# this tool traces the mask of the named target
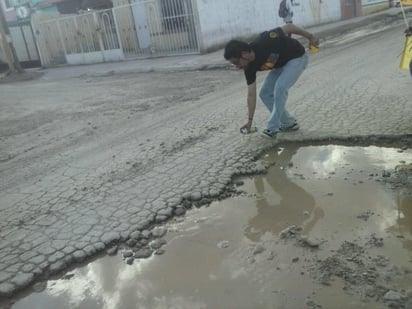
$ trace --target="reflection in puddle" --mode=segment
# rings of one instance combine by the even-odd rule
[[[388,228],[388,231],[394,234],[399,238],[404,240],[402,241],[403,247],[411,252],[411,259],[412,257],[412,239],[409,237],[412,233],[412,196],[405,196],[398,193],[397,199],[398,197],[398,209],[396,221],[396,224]]]
[[[254,177],[252,183],[254,187],[253,189],[257,194],[256,205],[257,215],[248,220],[248,226],[245,233],[247,237],[253,241],[259,241],[263,233],[267,231],[277,234],[282,230],[291,225],[302,226],[305,231],[309,231],[316,221],[323,217],[323,210],[318,207],[315,208],[315,198],[293,181],[287,174],[289,166],[293,167],[290,160],[299,148],[292,146],[265,157],[272,162],[276,162],[276,164],[270,171],[266,177]],[[310,214],[314,212],[310,221],[305,222],[307,218],[302,214]]]
[[[382,308],[382,303],[362,302],[356,293],[349,295],[342,291],[343,285],[338,279],[329,287],[323,287],[313,281],[305,265],[332,252],[345,240],[351,241],[368,237],[373,233],[384,238],[384,247],[374,249],[374,253],[387,256],[393,264],[410,267],[412,258],[412,201],[410,196],[390,191],[380,182],[383,170],[395,168],[401,162],[412,163],[411,151],[400,152],[392,148],[366,147],[320,146],[301,147],[289,145],[285,148],[266,153],[264,159],[273,164],[267,175],[243,178],[244,184],[239,188],[247,193],[219,202],[214,202],[210,207],[193,210],[187,213],[184,220],[172,220],[168,225],[166,254],[136,261],[133,265],[126,265],[119,255],[114,257],[104,257],[68,273],[75,275],[69,279],[50,280],[43,291],[31,294],[15,303],[12,309],[121,308],[305,308],[309,301],[314,301],[326,308],[333,308],[338,303],[344,303],[346,308]],[[279,232],[292,225],[302,226],[302,233],[314,238],[327,239],[317,253],[279,240]],[[411,278],[403,280],[403,286],[412,286]],[[219,246],[224,241],[228,246]]]

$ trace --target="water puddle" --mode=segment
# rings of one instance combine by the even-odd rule
[[[129,266],[121,257],[121,249],[116,256],[107,256],[66,273],[63,278],[36,285],[38,291],[16,301],[12,309],[117,308],[308,308],[337,308],[337,304],[345,304],[344,308],[383,308],[389,301],[404,305],[408,300],[408,291],[412,286],[412,276],[407,269],[412,269],[412,197],[389,188],[381,175],[396,166],[412,163],[412,149],[401,151],[397,148],[328,146],[288,146],[267,153],[263,159],[272,165],[267,175],[239,178],[236,188],[244,192],[237,196],[213,203],[208,207],[188,211],[184,218],[177,218],[168,223],[163,254],[135,261]]]

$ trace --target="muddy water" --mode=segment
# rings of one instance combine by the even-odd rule
[[[412,198],[390,189],[382,181],[382,173],[400,164],[412,163],[412,150],[400,151],[396,148],[327,146],[309,146],[301,147],[289,145],[266,153],[264,160],[271,164],[267,175],[242,178],[238,188],[243,194],[221,201],[212,203],[209,207],[188,211],[184,219],[178,218],[167,224],[165,253],[143,260],[137,260],[130,266],[121,259],[121,251],[117,256],[101,258],[82,267],[69,271],[63,278],[36,285],[37,291],[15,302],[12,309],[97,308],[285,308],[329,308],[385,308],[383,300],[364,296],[365,284],[348,285],[343,278],[333,277],[327,285],[319,283],[319,262],[337,253],[344,240],[366,247],[365,260],[384,255],[390,263],[386,268],[379,269],[382,279],[391,265],[412,268]],[[320,243],[319,249],[298,245],[295,238],[280,238],[279,233],[292,225],[302,227],[301,233]],[[412,286],[412,275],[400,271],[391,279],[384,279],[387,288],[406,293]],[[380,245],[367,245],[378,238]],[[372,284],[369,288],[377,288]]]

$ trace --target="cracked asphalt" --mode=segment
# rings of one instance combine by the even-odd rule
[[[1,98],[0,115],[0,297],[4,297],[24,288],[38,279],[50,276],[109,248],[111,244],[128,240],[132,233],[143,232],[175,215],[183,215],[188,202],[206,203],[223,195],[234,174],[262,173],[265,169],[257,155],[278,142],[323,141],[343,140],[349,143],[358,140],[371,141],[400,140],[412,134],[412,80],[408,72],[399,70],[399,55],[403,45],[403,26],[400,22],[389,25],[383,20],[352,30],[350,38],[335,27],[335,34],[324,38],[320,53],[311,54],[309,67],[289,94],[288,107],[298,119],[301,127],[298,132],[281,134],[275,142],[256,136],[243,140],[237,131],[246,116],[246,89],[243,73],[225,66],[220,53],[194,56],[181,67],[161,65],[157,71],[151,67],[144,73],[132,72],[132,62],[126,70],[114,72],[105,65],[79,68],[60,68],[48,70],[41,78],[25,82],[0,84]],[[256,125],[263,130],[267,113],[259,102],[256,115]],[[160,59],[163,64],[177,59]],[[264,77],[263,72],[257,81],[260,85]],[[376,25],[382,25],[382,31],[376,32]]]

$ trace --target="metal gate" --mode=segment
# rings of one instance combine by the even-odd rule
[[[158,56],[179,55],[193,53],[199,53],[195,18],[192,7],[192,0],[151,0],[147,1],[138,1],[128,5],[113,7],[112,9],[83,13],[75,16],[61,17],[51,20],[32,23],[36,31],[37,39],[43,66],[48,66],[62,64],[82,64],[121,60],[127,58]]]
[[[25,68],[39,67],[41,66],[39,53],[38,52],[32,28],[29,22],[19,22],[9,26],[10,34],[16,51],[17,57],[22,67]]]

